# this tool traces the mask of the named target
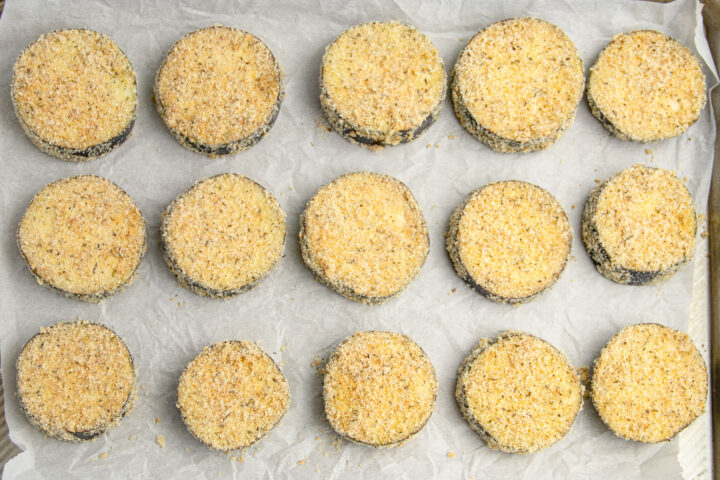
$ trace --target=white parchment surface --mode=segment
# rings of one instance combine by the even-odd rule
[[[0,347],[10,438],[25,451],[6,465],[4,479],[124,478],[343,478],[452,479],[679,478],[678,441],[645,446],[616,438],[601,422],[588,401],[566,439],[535,455],[507,455],[489,449],[462,419],[453,397],[456,368],[478,340],[507,329],[525,330],[558,346],[576,366],[589,365],[607,340],[624,325],[651,321],[682,329],[687,328],[693,271],[690,266],[660,287],[631,287],[614,284],[595,272],[579,236],[582,206],[595,183],[637,162],[676,170],[686,181],[701,214],[706,212],[715,130],[709,107],[686,133],[675,139],[647,145],[624,142],[612,137],[590,114],[583,98],[574,124],[549,151],[523,154],[495,154],[461,129],[448,99],[437,123],[416,141],[375,153],[351,144],[317,125],[324,123],[318,100],[318,76],[323,48],[343,30],[362,21],[395,19],[415,25],[433,39],[449,72],[461,48],[479,29],[504,18],[535,15],[559,26],[573,39],[588,69],[614,34],[639,29],[658,29],[678,39],[712,64],[698,15],[700,5],[692,0],[660,4],[628,0],[413,1],[230,1],[9,0],[0,21]],[[140,102],[137,123],[129,140],[108,156],[88,163],[71,164],[44,155],[26,139],[12,111],[9,92],[13,63],[21,49],[49,30],[74,27],[95,29],[112,37],[128,55],[137,72]],[[404,294],[387,304],[371,307],[349,301],[316,282],[302,262],[297,241],[298,217],[306,202],[320,186],[342,174],[361,169],[394,175],[410,186],[431,227],[431,253],[421,273]],[[212,160],[183,149],[166,130],[151,101],[153,75],[173,42],[189,31],[217,23],[238,27],[259,36],[272,49],[287,76],[287,95],[276,124],[266,138],[247,152]],[[149,247],[134,284],[99,306],[67,299],[37,285],[20,256],[15,241],[16,225],[33,195],[47,183],[66,176],[92,173],[109,178],[131,194],[149,223]],[[253,291],[223,302],[199,297],[179,287],[161,259],[158,230],[161,211],[196,180],[222,172],[244,173],[268,188],[288,213],[288,240],[281,266]],[[527,180],[552,192],[567,211],[575,232],[572,260],[554,288],[531,303],[516,307],[495,304],[466,287],[455,273],[444,249],[444,235],[453,208],[472,190],[488,182],[510,179]],[[140,389],[135,409],[110,433],[88,444],[69,444],[47,439],[28,424],[15,401],[15,359],[21,347],[41,326],[79,317],[107,324],[125,339],[137,366]],[[400,448],[377,450],[336,440],[322,416],[321,384],[311,364],[349,334],[366,328],[405,332],[425,349],[436,368],[440,389],[435,413],[417,437]],[[243,454],[243,462],[207,449],[188,434],[175,407],[177,379],[185,365],[206,345],[226,338],[258,341],[280,365],[291,387],[292,403],[281,425]],[[715,75],[705,67],[709,88],[715,84]],[[164,449],[155,441],[158,435],[165,436]]]

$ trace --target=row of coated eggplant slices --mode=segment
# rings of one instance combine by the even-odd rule
[[[583,62],[571,39],[556,26],[534,17],[499,21],[476,34],[460,53],[451,75],[450,88],[456,116],[466,131],[498,152],[523,152],[548,148],[571,125],[584,90],[592,113],[620,139],[645,142],[678,136],[697,120],[706,102],[705,81],[699,60],[684,46],[660,32],[645,30],[616,35],[600,54],[585,83]],[[137,101],[136,75],[127,57],[110,38],[94,31],[70,28],[45,34],[21,52],[14,66],[12,98],[17,118],[31,141],[46,153],[69,161],[84,161],[100,156],[119,146],[129,136],[136,117]],[[189,33],[173,45],[155,76],[154,102],[167,127],[185,148],[212,157],[248,149],[267,134],[279,113],[284,94],[284,75],[270,49],[254,35],[234,28],[216,25]],[[320,75],[320,103],[332,128],[349,141],[375,150],[413,140],[437,120],[448,85],[442,59],[428,37],[411,26],[397,22],[371,22],[351,27],[335,39],[325,50]]]
[[[510,331],[491,339],[481,339],[457,370],[455,397],[462,415],[490,448],[510,453],[533,453],[555,444],[568,433],[584,403],[585,389],[582,373],[571,366],[566,356],[551,344],[531,334]],[[45,327],[25,344],[17,360],[17,390],[21,408],[31,423],[52,438],[74,442],[89,441],[107,432],[132,410],[136,397],[136,378],[134,362],[124,342],[113,331],[99,324],[78,320]],[[708,393],[708,371],[700,353],[685,333],[656,324],[637,324],[625,328],[611,338],[594,362],[590,394],[595,409],[604,423],[620,438],[648,443],[668,441],[704,412]],[[427,424],[436,406],[438,387],[434,366],[422,348],[404,334],[380,331],[360,331],[345,339],[322,364],[322,395],[326,420],[339,435],[352,442],[377,447],[396,447],[411,439]],[[290,388],[278,365],[254,342],[232,340],[207,346],[186,366],[177,385],[177,407],[189,432],[209,448],[228,452],[250,446],[279,424],[290,405]]]
[[[349,299],[371,305],[386,302],[404,291],[421,271],[431,248],[426,219],[408,186],[392,176],[370,172],[346,173],[319,189],[308,202],[299,220],[299,245],[302,259],[317,280]],[[38,282],[71,298],[97,303],[127,286],[134,280],[146,248],[146,221],[129,195],[108,179],[93,174],[63,178],[45,186],[33,197],[20,222],[16,237],[20,252]],[[198,181],[166,207],[160,225],[161,250],[166,263],[180,285],[197,294],[216,299],[226,299],[248,291],[265,279],[280,263],[286,244],[286,214],[274,195],[247,176],[227,172]],[[563,207],[549,192],[531,183],[511,180],[491,183],[472,191],[451,214],[445,245],[458,276],[468,285],[488,299],[501,303],[521,304],[530,301],[554,285],[566,267],[571,254],[573,230]],[[647,285],[665,281],[693,257],[698,223],[692,197],[681,180],[672,171],[635,164],[608,179],[589,194],[582,217],[582,239],[589,257],[603,276],[620,284]]]

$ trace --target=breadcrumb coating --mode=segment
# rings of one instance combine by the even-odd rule
[[[326,366],[323,384],[323,394],[326,416],[331,426],[341,435],[355,442],[378,447],[392,447],[402,444],[422,429],[434,410],[437,393],[437,382],[433,366],[423,350],[407,336],[395,333],[371,331],[356,333],[344,341],[331,356]]]
[[[705,405],[708,395],[708,372],[703,358],[688,336],[682,332],[656,324],[639,324],[624,328],[607,343],[594,363],[591,388],[593,403],[601,418],[614,433],[623,438],[648,443],[654,443],[669,440],[686,427],[705,411]]]
[[[228,451],[246,447],[256,442],[278,424],[288,408],[290,401],[289,387],[281,371],[270,357],[256,344],[246,341],[224,341],[204,348],[202,352],[188,364],[179,381],[177,406],[190,433],[210,448],[223,451]]]
[[[276,199],[265,189],[247,177],[235,174],[221,174],[195,183],[189,190],[177,198],[166,210],[161,227],[161,238],[165,259],[181,283],[197,293],[217,298],[226,298],[251,289],[261,281],[278,265],[284,249],[286,231],[285,214]]]
[[[278,113],[283,94],[282,73],[271,51],[261,40],[249,33],[229,27],[217,25],[191,32],[174,44],[157,73],[154,90],[156,105],[161,116],[170,130],[185,147],[212,156],[222,155],[249,148],[268,132]]]
[[[587,97],[592,112],[607,128],[621,139],[644,142],[666,139],[679,135],[697,120],[706,103],[705,80],[699,60],[684,46],[675,40],[657,31],[645,30],[616,35],[599,56],[597,61],[590,71],[587,89]]]
[[[474,36],[460,54],[453,71],[452,93],[455,110],[462,125],[473,135],[495,150],[503,152],[520,152],[547,148],[571,125],[584,88],[584,73],[582,61],[573,43],[561,29],[545,21],[534,18],[520,18],[501,21],[491,25]]]
[[[135,73],[128,59],[115,43],[105,35],[89,30],[72,29],[48,32],[22,51],[14,65],[11,95],[18,120],[32,141],[46,153],[66,160],[83,161],[103,154],[113,149],[127,137],[134,122],[137,105],[137,93]]]
[[[78,320],[73,322],[66,322],[43,328],[25,344],[17,360],[17,391],[21,407],[31,423],[51,437],[71,442],[80,442],[95,438],[113,427],[133,408],[136,388],[133,362],[127,347],[117,335],[106,327],[93,323]]]
[[[327,115],[331,125],[349,140],[359,143],[379,147],[410,141],[433,121],[441,109],[446,87],[445,76],[442,59],[428,37],[413,27],[397,22],[371,22],[352,27],[344,32],[327,47],[323,59],[320,82],[321,88],[321,104]]]
[[[487,185],[471,193],[457,208],[452,216],[447,239],[447,248],[459,276],[485,296],[499,302],[522,303],[530,300],[553,284],[564,270],[571,250],[572,230],[566,215],[560,204],[546,190],[528,183],[517,181],[506,181]]]
[[[617,282],[634,284],[657,283],[670,278],[679,268],[693,257],[697,227],[696,215],[692,198],[681,180],[671,171],[638,164],[626,169],[604,182],[591,193],[585,207],[583,215],[583,239],[590,255],[600,272],[608,278]]]
[[[399,293],[417,276],[429,252],[429,238],[425,219],[413,195],[405,185],[393,177],[376,173],[358,172],[344,175],[320,189],[308,203],[301,219],[300,238],[303,260],[321,281],[348,298],[367,303],[377,303]]]
[[[494,449],[510,453],[533,453],[548,447],[563,438],[571,427],[583,403],[583,387],[575,370],[569,363],[564,354],[548,343],[534,336],[520,332],[507,332],[492,341],[484,338],[468,356],[458,370],[458,379],[455,396],[462,413],[473,429]]]
[[[107,179],[92,175],[83,175],[61,179],[48,185],[37,193],[28,207],[20,223],[17,235],[19,248],[29,267],[39,282],[79,300],[98,302],[128,285],[134,278],[141,259],[146,249],[146,224],[138,208],[124,191]]]

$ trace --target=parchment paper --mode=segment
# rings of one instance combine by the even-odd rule
[[[523,330],[544,338],[564,351],[576,366],[589,365],[607,340],[624,325],[651,321],[685,330],[689,313],[693,270],[690,266],[659,287],[630,287],[613,284],[595,271],[580,241],[580,217],[584,201],[595,183],[637,162],[677,170],[686,180],[700,213],[706,213],[715,130],[709,107],[685,134],[672,140],[646,145],[624,142],[609,135],[582,101],[573,127],[548,151],[526,154],[496,154],[461,129],[448,99],[437,123],[413,143],[374,153],[351,144],[317,125],[325,123],[318,102],[317,80],[323,48],[344,29],[364,21],[397,19],[414,25],[431,37],[450,71],[461,48],[475,32],[493,22],[510,17],[537,16],[560,26],[574,41],[588,69],[614,33],[653,28],[672,35],[712,64],[699,17],[700,4],[690,0],[661,4],[617,0],[381,2],[236,2],[219,0],[204,2],[82,0],[73,2],[8,1],[0,23],[0,156],[0,309],[0,347],[10,438],[25,451],[6,465],[3,479],[78,478],[363,478],[674,478],[680,477],[677,440],[659,445],[643,445],[618,439],[602,424],[588,400],[567,438],[536,455],[509,455],[490,450],[462,419],[453,397],[456,368],[479,339],[510,329]],[[89,163],[71,164],[44,155],[26,139],[12,112],[9,93],[13,62],[21,49],[46,31],[75,27],[91,28],[111,36],[128,55],[138,74],[140,107],[133,136],[112,154]],[[300,258],[297,239],[298,217],[306,202],[321,185],[348,171],[383,171],[407,183],[423,209],[431,231],[431,253],[420,275],[398,299],[372,308],[347,300],[316,282]],[[261,37],[274,52],[287,76],[287,95],[276,124],[267,137],[249,151],[214,160],[184,150],[166,130],[151,101],[153,75],[173,42],[189,31],[216,23],[238,27]],[[105,176],[123,187],[136,201],[149,224],[149,246],[135,282],[127,290],[97,306],[66,299],[36,284],[18,252],[14,237],[18,221],[33,195],[47,183],[66,176],[91,173]],[[161,259],[157,231],[162,210],[197,179],[228,171],[246,174],[271,190],[288,213],[288,243],[280,268],[254,290],[224,302],[202,298],[179,287]],[[516,307],[495,304],[466,287],[455,273],[444,249],[444,236],[452,209],[475,187],[503,179],[527,180],[551,191],[566,209],[575,231],[572,260],[554,288],[531,303]],[[79,317],[107,324],[125,339],[138,367],[139,397],[134,411],[106,436],[81,446],[47,439],[28,424],[15,401],[15,359],[21,347],[41,326]],[[436,410],[422,433],[402,447],[380,451],[337,440],[322,417],[321,382],[311,363],[326,356],[339,341],[357,330],[381,329],[406,333],[425,349],[435,366],[440,387]],[[205,345],[224,339],[256,340],[279,363],[290,384],[293,402],[281,425],[237,459],[207,449],[188,434],[175,407],[177,380],[183,368]],[[706,66],[708,88],[716,84],[716,75]],[[165,437],[164,449],[156,442],[157,434]]]

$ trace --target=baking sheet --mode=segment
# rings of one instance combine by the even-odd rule
[[[0,84],[9,86],[15,55],[42,33],[59,28],[93,28],[112,37],[128,55],[138,74],[140,108],[133,136],[112,154],[88,164],[68,164],[42,154],[26,139],[14,117],[8,95],[0,95],[0,196],[3,208],[0,249],[0,309],[0,347],[10,438],[26,452],[7,463],[3,478],[123,478],[143,476],[304,478],[387,477],[483,478],[504,475],[527,478],[679,476],[678,441],[657,445],[641,445],[618,439],[604,427],[588,401],[568,436],[552,448],[528,457],[490,451],[462,419],[453,399],[455,369],[478,339],[509,329],[525,330],[559,346],[576,366],[588,365],[611,335],[626,325],[649,320],[686,330],[689,313],[694,269],[686,268],[668,282],[658,287],[626,287],[607,281],[595,271],[579,239],[581,209],[595,182],[637,162],[677,170],[686,180],[700,213],[706,212],[715,131],[709,108],[683,136],[653,145],[630,144],[611,137],[581,103],[574,126],[548,151],[525,154],[498,154],[473,139],[458,124],[448,100],[438,122],[415,142],[376,153],[354,146],[326,130],[317,99],[317,80],[323,47],[345,28],[364,21],[397,19],[413,24],[430,36],[450,70],[461,48],[477,30],[499,19],[535,15],[557,24],[573,39],[588,68],[614,33],[645,28],[659,29],[680,40],[712,64],[699,20],[699,3],[683,0],[664,5],[619,0],[605,1],[439,2],[433,5],[408,2],[315,2],[298,6],[293,2],[127,2],[121,5],[109,1],[47,2],[28,0],[7,4],[0,25]],[[299,213],[317,188],[347,171],[374,170],[399,177],[413,191],[428,220],[432,251],[419,277],[400,298],[371,308],[345,299],[316,282],[302,263],[296,238]],[[212,160],[183,150],[165,129],[150,100],[154,73],[172,43],[187,32],[219,22],[255,33],[271,47],[287,76],[287,95],[277,122],[266,139],[247,152]],[[13,238],[18,220],[35,192],[47,183],[65,176],[88,173],[109,177],[132,196],[149,222],[149,247],[136,281],[124,292],[96,307],[65,299],[36,284],[19,255]],[[158,230],[161,211],[196,179],[227,171],[246,174],[273,192],[288,214],[288,241],[281,267],[253,291],[222,303],[199,297],[179,287],[161,259]],[[444,234],[452,210],[471,190],[488,182],[507,179],[527,180],[551,191],[566,209],[575,231],[572,259],[556,287],[530,304],[517,307],[493,304],[466,287],[456,276],[444,250]],[[46,439],[28,425],[14,400],[14,361],[23,343],[44,325],[79,317],[107,324],[125,338],[138,366],[139,397],[134,411],[111,433],[86,445],[72,445]],[[440,386],[437,408],[427,427],[412,441],[396,449],[375,450],[338,440],[322,418],[320,380],[311,364],[323,357],[345,336],[364,328],[405,332],[424,348],[435,365]],[[291,386],[292,404],[281,425],[260,443],[235,457],[210,451],[187,434],[174,405],[176,381],[185,364],[209,343],[230,338],[257,340],[279,363]],[[714,72],[706,68],[709,87],[716,83]],[[156,442],[157,434],[165,437],[164,449]]]

